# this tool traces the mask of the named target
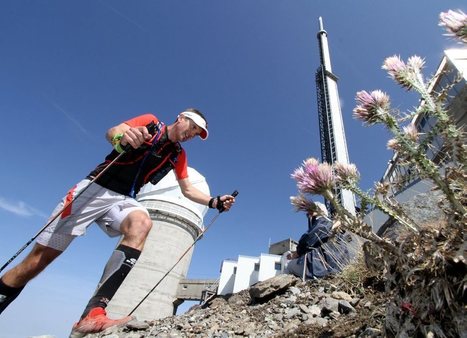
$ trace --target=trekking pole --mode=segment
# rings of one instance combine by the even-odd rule
[[[200,234],[194,241],[186,250],[180,257],[177,261],[160,279],[144,297],[131,311],[127,316],[131,316],[135,311],[149,296],[160,284],[177,265],[190,250],[195,245],[214,223],[219,216],[223,211],[222,209],[216,216],[214,216],[210,222]],[[233,197],[236,197],[238,195],[238,191],[236,189],[232,194]]]
[[[49,226],[63,213],[66,208],[67,208],[82,194],[98,179],[116,162],[126,153],[132,149],[131,145],[129,143],[122,147],[123,151],[114,159],[98,174],[71,200],[64,205],[61,210],[56,213],[35,235],[16,252],[0,269],[0,273],[18,256]],[[157,127],[154,122],[150,122],[146,127],[151,135],[154,135]]]
[[[4,270],[7,266],[29,246],[37,237],[61,215],[66,208],[67,208],[85,191],[100,177],[118,160],[119,160],[122,155],[126,153],[126,151],[121,153],[113,160],[97,175],[71,200],[64,205],[61,210],[56,213],[33,237],[26,243],[0,268],[0,272]]]

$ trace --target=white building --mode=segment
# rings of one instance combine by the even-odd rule
[[[231,260],[225,260],[222,262],[221,273],[217,294],[221,295],[225,295],[238,292],[248,288],[255,283],[271,278],[282,273],[282,264],[280,255],[266,254],[262,254],[258,257],[247,256],[239,255],[237,261]]]
[[[295,250],[297,242],[288,239],[280,242],[270,245],[269,254],[261,253],[259,257],[239,255],[237,260],[226,259],[222,262],[221,269],[221,274],[217,294],[221,295],[225,295],[238,292],[248,288],[255,283],[268,279],[283,273],[284,269],[284,262],[281,255],[285,252]]]

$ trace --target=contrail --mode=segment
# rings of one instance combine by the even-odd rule
[[[19,216],[28,217],[36,215],[45,218],[47,217],[47,215],[40,211],[28,205],[24,202],[23,201],[13,202],[7,200],[2,197],[0,197],[0,209],[2,209],[9,212]]]
[[[104,2],[105,1],[100,0],[99,2],[103,3],[104,5],[110,9],[115,13],[130,23],[134,25],[138,28],[145,32],[146,32],[146,29],[142,26],[128,17],[109,4]]]
[[[50,103],[67,117],[71,122],[77,126],[79,130],[83,132],[86,136],[89,136],[89,134],[85,128],[70,114],[64,109],[62,107],[52,100],[49,99]]]

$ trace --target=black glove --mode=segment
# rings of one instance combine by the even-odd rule
[[[214,205],[214,201],[216,201],[216,206],[215,208],[220,211],[218,212],[223,212],[225,210],[224,203],[225,202],[221,201],[220,196],[218,196],[214,198],[211,198],[208,204],[209,208],[214,208],[213,203]]]
[[[220,200],[220,196],[217,196],[216,199],[217,199],[216,208],[219,212],[223,212],[225,210],[224,203],[224,202]]]

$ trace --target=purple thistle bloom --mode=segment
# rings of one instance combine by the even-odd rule
[[[407,64],[408,68],[415,73],[420,73],[425,63],[424,59],[421,58],[421,57],[414,55],[414,56],[408,58]]]
[[[404,62],[401,60],[400,56],[395,55],[390,57],[386,58],[383,64],[382,69],[386,70],[390,76],[392,78],[399,82],[399,78],[401,73],[402,73],[406,70],[406,66]]]
[[[297,195],[299,196],[292,196],[290,197],[290,201],[296,211],[303,211],[310,214],[311,214],[319,209],[318,208],[314,202],[310,200],[309,200],[302,194]]]
[[[401,149],[400,146],[399,142],[395,139],[390,139],[387,143],[387,148],[395,151],[399,151]]]
[[[447,32],[445,35],[457,38],[461,40],[462,42],[467,43],[467,15],[460,10],[456,11],[450,10],[448,12],[444,12],[440,13],[440,21],[439,25],[444,26]]]
[[[355,165],[356,164],[352,164],[340,163],[337,162],[334,164],[334,168],[336,176],[337,181],[340,182],[356,181],[359,180],[360,175]]]
[[[420,57],[416,56],[409,58],[407,65],[401,60],[400,56],[394,56],[386,58],[383,64],[382,69],[386,70],[391,78],[395,80],[398,83],[404,88],[411,90],[414,86],[414,81],[417,81],[419,78],[420,71],[424,64],[424,61]]]
[[[405,134],[411,141],[416,142],[418,139],[419,134],[417,128],[414,124],[415,123],[410,123],[410,124],[404,127],[403,126],[403,131]]]
[[[375,185],[375,189],[377,193],[384,195],[385,195],[389,192],[390,184],[387,182],[377,182]]]
[[[330,165],[326,163],[319,163],[315,158],[310,158],[305,160],[302,165],[294,171],[291,177],[296,180],[298,189],[301,193],[320,194],[324,192],[332,189],[334,185],[334,181],[332,173],[332,169]]]
[[[359,119],[365,122],[369,125],[379,122],[383,121],[382,116],[388,112],[390,104],[389,96],[385,93],[379,90],[376,90],[369,93],[366,91],[361,91],[357,92],[356,96],[357,106],[354,108],[353,113],[354,118]]]
[[[321,163],[317,160],[318,159],[313,158],[309,158],[304,161],[303,162],[304,166],[310,166],[308,167],[317,166]]]

